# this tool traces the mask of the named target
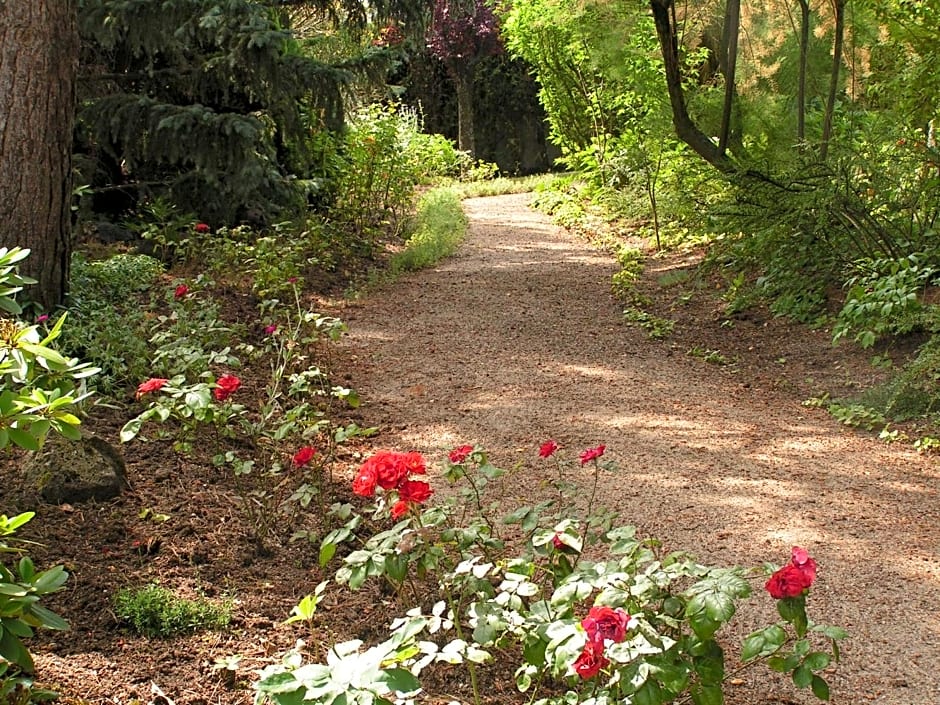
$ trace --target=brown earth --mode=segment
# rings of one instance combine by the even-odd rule
[[[614,259],[527,208],[527,195],[465,200],[470,236],[454,257],[350,303],[334,304],[350,326],[332,366],[364,400],[351,419],[383,429],[370,447],[416,449],[437,460],[464,442],[484,446],[497,466],[519,468],[495,487],[504,509],[544,498],[546,467],[535,452],[542,441],[553,437],[569,457],[600,443],[622,470],[603,478],[597,501],[669,548],[689,550],[708,565],[785,563],[792,545],[807,547],[821,567],[809,600],[810,618],[849,629],[842,662],[828,677],[836,704],[934,705],[940,702],[940,513],[937,462],[902,443],[887,445],[874,436],[842,426],[822,410],[801,405],[809,396],[848,394],[880,379],[866,352],[830,345],[830,332],[799,327],[757,312],[725,319],[719,290],[695,274],[694,253],[650,258],[638,290],[648,298],[647,311],[676,322],[673,333],[660,342],[627,323],[609,291]],[[45,544],[33,551],[38,563],[66,562],[74,577],[49,604],[71,621],[73,629],[34,641],[41,681],[63,690],[66,703],[176,703],[180,705],[249,703],[251,674],[305,636],[304,628],[279,626],[297,600],[325,577],[316,566],[316,549],[301,540],[260,554],[249,541],[229,478],[205,462],[182,461],[161,443],[125,447],[133,490],[110,504],[68,507],[41,506],[34,537]],[[231,629],[164,641],[133,636],[115,620],[110,603],[117,588],[154,579],[178,591],[233,597],[236,612]],[[373,591],[347,596],[336,590],[323,604],[314,649],[337,640],[382,634],[382,623],[400,611],[389,597]],[[759,670],[747,670],[727,689],[728,704],[813,703],[813,696]],[[760,589],[736,618],[732,639],[776,617],[772,602]],[[488,703],[526,702],[512,690],[511,671],[495,670],[485,682]],[[431,681],[429,702],[468,698],[459,673]],[[332,495],[345,501],[347,476],[369,447],[344,450]],[[234,689],[212,665],[217,657],[242,655]],[[7,514],[31,506],[20,487],[10,486],[0,493]],[[145,508],[171,516],[161,525],[140,516]],[[121,422],[100,423],[93,429],[109,437]]]

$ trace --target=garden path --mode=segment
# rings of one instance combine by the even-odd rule
[[[831,348],[826,331],[811,331],[775,320],[720,318],[713,288],[699,286],[690,298],[662,285],[667,269],[691,271],[688,255],[651,260],[641,287],[652,307],[677,320],[675,332],[664,341],[649,340],[642,329],[627,326],[608,284],[617,267],[613,258],[528,208],[526,194],[465,200],[471,224],[467,240],[453,257],[366,296],[342,314],[351,327],[344,346],[353,363],[350,383],[363,398],[363,417],[382,426],[381,447],[420,450],[437,459],[458,444],[473,443],[487,448],[495,465],[520,468],[496,488],[506,508],[546,497],[544,479],[554,466],[537,458],[538,444],[553,437],[571,460],[583,449],[603,443],[622,471],[602,478],[597,501],[673,550],[686,549],[708,564],[785,563],[792,545],[805,546],[820,564],[819,578],[809,598],[810,619],[848,628],[842,663],[829,678],[835,703],[940,704],[940,471],[935,459],[844,427],[822,410],[801,406],[807,390],[856,385],[872,373],[864,355]],[[728,703],[810,703],[815,699],[761,670],[744,671],[728,691]],[[776,617],[772,602],[759,586],[735,622],[738,636]],[[702,351],[720,350],[728,365],[708,364]],[[584,473],[584,503],[590,493],[590,475]]]

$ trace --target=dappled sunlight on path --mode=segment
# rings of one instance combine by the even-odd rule
[[[935,705],[940,702],[940,524],[940,472],[935,462],[900,444],[890,446],[844,428],[820,410],[801,407],[800,400],[777,390],[744,384],[734,375],[623,325],[621,306],[608,293],[615,262],[526,207],[527,196],[506,196],[465,201],[472,224],[469,238],[455,256],[427,271],[416,273],[356,304],[344,314],[352,332],[343,344],[361,363],[351,384],[360,392],[367,422],[383,425],[382,446],[419,449],[438,459],[457,444],[475,443],[487,448],[497,466],[518,468],[501,489],[504,507],[543,500],[544,477],[555,470],[535,455],[539,442],[554,437],[572,459],[582,449],[603,442],[621,467],[620,475],[603,476],[599,495],[606,506],[673,549],[686,549],[709,562],[750,564],[783,560],[794,543],[808,546],[821,565],[819,585],[811,597],[811,617],[850,629],[844,663],[831,680],[837,702]],[[793,694],[789,686],[757,679],[741,685],[742,702],[811,702],[775,699]],[[773,617],[773,605],[760,594],[741,616],[741,631]],[[576,470],[571,477],[590,481],[589,472]]]

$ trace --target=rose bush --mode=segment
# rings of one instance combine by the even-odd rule
[[[356,494],[379,499],[371,508],[372,522],[399,519],[394,525],[362,538],[356,534],[370,524],[348,505],[341,509],[348,522],[323,539],[320,564],[328,564],[342,541],[356,544],[336,573],[336,582],[357,590],[371,577],[391,581],[403,600],[402,586],[410,585],[415,602],[435,605],[429,615],[416,608],[391,623],[392,637],[363,654],[360,643],[344,649],[350,664],[337,663],[336,651],[330,658],[335,668],[352,667],[373,649],[382,654],[382,666],[356,685],[387,701],[413,702],[422,671],[440,662],[466,664],[475,703],[481,702],[477,670],[492,659],[491,652],[521,655],[515,674],[517,687],[536,705],[693,702],[697,705],[721,704],[727,668],[718,632],[735,616],[738,602],[751,594],[751,581],[762,580],[772,597],[779,584],[786,586],[776,604],[782,620],[747,636],[741,649],[742,668],[761,663],[789,675],[798,687],[809,687],[821,700],[830,697],[822,672],[838,659],[843,630],[808,621],[805,602],[817,573],[817,563],[803,548],[793,547],[790,563],[767,577],[766,571],[703,566],[684,553],[665,553],[655,539],[640,539],[630,525],[606,528],[591,515],[578,520],[563,515],[570,501],[560,503],[559,515],[546,525],[552,501],[514,510],[502,522],[521,525],[527,539],[518,551],[508,549],[497,533],[498,521],[478,516],[467,526],[454,522],[469,507],[482,508],[482,488],[504,474],[488,462],[485,451],[469,446],[457,446],[444,464],[444,477],[468,485],[438,506],[417,506],[406,512],[396,511],[396,503],[410,498],[419,504],[429,498],[429,483],[407,479],[411,466],[426,474],[423,458],[408,467],[404,454],[383,450],[362,463],[352,483]],[[280,705],[333,702],[324,694],[343,687],[322,666],[303,666],[301,655],[293,653],[281,664],[267,668],[255,689]],[[601,445],[581,452],[579,465],[592,463],[595,474],[613,469],[611,461],[597,462],[607,449]],[[554,441],[539,448],[540,457],[551,457],[559,447]],[[380,475],[396,485],[386,490],[379,483]],[[558,486],[567,488],[562,462]],[[592,545],[590,561],[581,554],[585,545]]]

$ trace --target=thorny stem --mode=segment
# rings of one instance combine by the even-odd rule
[[[582,549],[587,546],[587,538],[590,521],[590,516],[596,495],[599,483],[600,468],[596,458],[592,461],[594,473],[594,479],[591,493],[589,501],[585,509],[582,521],[583,527],[581,535]]]

